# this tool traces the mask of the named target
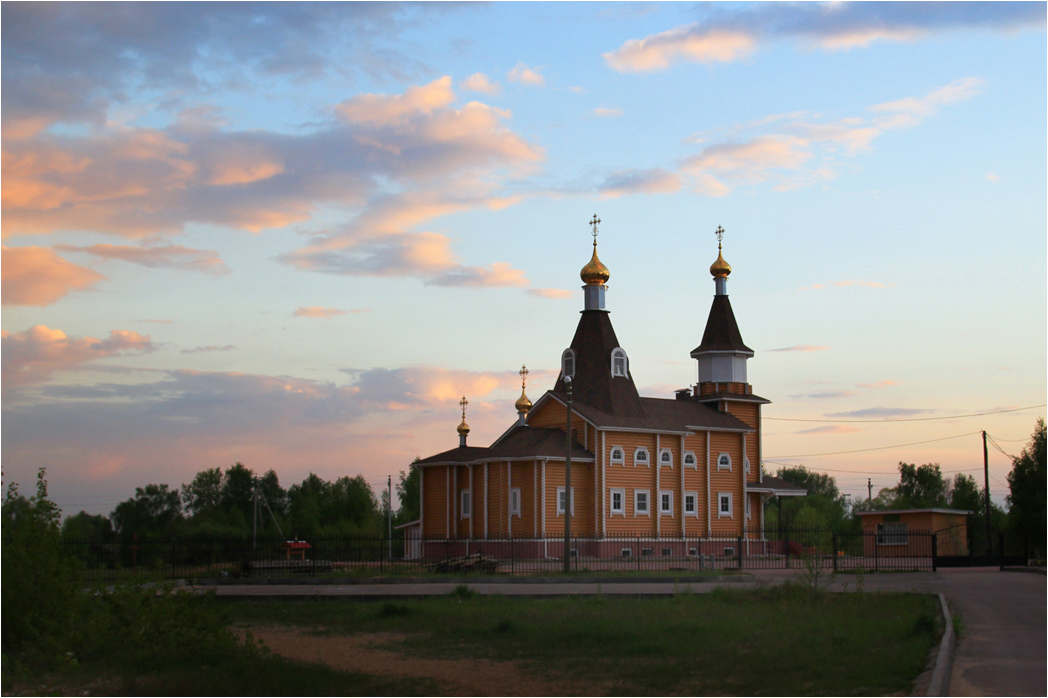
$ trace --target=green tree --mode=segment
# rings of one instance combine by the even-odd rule
[[[136,488],[135,497],[117,505],[110,517],[116,530],[122,534],[155,535],[169,535],[175,533],[183,522],[181,500],[178,489],[170,490],[167,484],[150,484],[143,488]]]
[[[959,473],[955,476],[950,488],[949,503],[950,508],[970,511],[977,513],[984,509],[985,500],[974,478],[970,475]]]
[[[48,662],[65,650],[59,639],[74,625],[78,596],[76,569],[64,555],[59,526],[60,514],[58,507],[48,497],[45,469],[40,469],[37,478],[36,494],[29,499],[20,494],[16,484],[9,485],[2,506],[2,599],[3,603],[2,624],[4,663],[13,654],[28,654],[28,661]]]
[[[182,486],[181,497],[184,510],[195,520],[213,519],[221,512],[222,474],[220,469],[216,467],[198,472],[190,484]]]
[[[61,532],[64,539],[76,538],[103,539],[113,534],[113,526],[109,518],[103,515],[91,515],[83,510],[77,514],[68,517],[63,521]]]
[[[896,500],[893,508],[920,508],[945,507],[948,503],[948,485],[941,472],[939,464],[926,464],[919,466],[900,462],[898,467],[900,475],[899,483],[895,489]]]
[[[236,522],[246,528],[250,525],[254,510],[254,491],[255,477],[253,472],[241,463],[237,462],[226,470],[223,476],[220,500],[222,510],[226,513],[228,522]],[[234,511],[239,512],[239,516],[235,515]]]
[[[1046,529],[1046,427],[1044,419],[1038,419],[1029,443],[1018,457],[1014,458],[1011,472],[1007,476],[1009,487],[1009,494],[1006,499],[1009,508],[1008,517],[1010,527],[1013,531],[1038,538],[1043,542]]]
[[[396,525],[403,524],[420,519],[420,468],[413,465],[406,471],[400,471],[398,481],[395,486],[399,504],[394,520]],[[421,460],[416,457],[415,462]]]
[[[281,517],[286,514],[288,505],[288,499],[286,490],[280,485],[278,476],[274,470],[270,469],[262,477],[258,479],[258,484],[262,493],[265,497],[268,503],[270,508],[277,517]]]
[[[832,476],[812,471],[802,466],[786,466],[777,471],[776,476],[807,490],[807,496],[783,498],[780,506],[774,506],[767,509],[765,524],[769,531],[779,529],[779,512],[781,511],[782,529],[801,528],[816,528],[826,530],[838,530],[848,524],[846,498],[840,493],[835,480]]]

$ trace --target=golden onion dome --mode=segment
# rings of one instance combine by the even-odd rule
[[[532,408],[532,403],[522,387],[522,393],[515,403],[515,409],[519,412],[527,412]]]
[[[461,424],[457,426],[457,432],[461,435],[466,435],[470,432],[470,428],[463,417]]]
[[[581,269],[580,277],[586,285],[604,285],[610,277],[610,273],[608,269],[599,259],[597,255],[596,243],[594,240],[594,247],[592,256],[590,262]]]
[[[724,259],[722,255],[720,245],[718,245],[718,259],[711,265],[710,270],[711,275],[716,278],[726,278],[731,273],[732,269],[730,265]]]

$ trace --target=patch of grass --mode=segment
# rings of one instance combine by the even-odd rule
[[[251,625],[268,623],[323,626],[345,634],[386,631],[396,635],[386,648],[419,657],[440,658],[476,657],[519,661],[525,669],[582,686],[598,683],[613,693],[645,695],[726,693],[757,695],[766,694],[881,695],[910,690],[940,632],[935,596],[885,593],[813,595],[807,586],[781,585],[758,590],[717,589],[709,594],[683,594],[668,598],[570,597],[543,600],[492,596],[443,597],[402,602],[411,612],[382,618],[367,603],[330,601],[270,602],[239,602],[230,606],[237,621]]]

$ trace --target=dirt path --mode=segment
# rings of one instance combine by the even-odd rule
[[[580,686],[542,680],[526,673],[514,662],[467,658],[459,659],[423,659],[380,648],[384,644],[400,640],[405,636],[388,633],[364,633],[348,636],[311,634],[309,628],[295,628],[260,626],[246,629],[258,640],[262,640],[273,653],[298,661],[320,663],[341,671],[403,677],[429,678],[442,682],[448,695],[507,696],[568,695],[603,695],[599,686]]]

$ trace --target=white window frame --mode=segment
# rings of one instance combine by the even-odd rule
[[[744,473],[749,475],[750,471],[751,465],[749,460],[748,457],[744,457]]]
[[[673,491],[672,490],[659,490],[659,511],[660,515],[674,517]],[[666,500],[668,496],[668,507]]]
[[[624,350],[617,346],[611,353],[611,373],[612,377],[628,377],[628,358]],[[621,372],[616,370],[616,360],[621,358]]]
[[[644,489],[634,489],[634,516],[646,516],[650,518],[651,513],[650,490]],[[646,502],[643,511],[642,511],[639,505],[639,500],[642,494]]]
[[[624,465],[624,457],[625,451],[623,447],[613,445],[610,451],[610,463],[613,465]],[[618,458],[614,457],[617,450],[619,454]]]
[[[650,454],[646,447],[639,447],[635,450],[634,457],[634,466],[636,467],[638,463],[638,456],[643,453],[644,457],[643,463],[646,467],[650,467]]]
[[[745,514],[745,518],[750,521],[751,517],[751,504],[750,497],[746,496],[744,498],[745,506],[744,504]]]
[[[718,495],[718,518],[733,518],[733,497],[731,492],[720,492]],[[725,514],[725,501],[727,504],[727,511]]]
[[[732,460],[730,454],[722,452],[718,455],[717,466],[717,470],[725,470],[732,471]]]
[[[673,467],[673,455],[672,450],[667,448],[662,448],[659,453],[659,463],[660,467],[666,466],[667,467]],[[668,455],[668,459],[666,458]]]
[[[611,488],[609,491],[609,503],[611,516],[619,515],[626,516],[625,499],[626,490],[623,488]],[[619,494],[619,507],[616,509],[615,502],[615,496]]]
[[[564,513],[563,503],[562,500],[562,496],[565,492],[565,487],[556,487],[556,515],[561,517]],[[571,489],[571,513],[572,517],[576,516],[574,504],[574,497],[575,489],[574,485]]]
[[[471,518],[471,491],[468,489],[464,489],[460,491],[460,518],[463,519]]]
[[[512,516],[521,517],[521,488],[510,488],[510,515]]]
[[[685,516],[688,516],[698,518],[698,509],[697,505],[698,501],[698,493],[693,491],[684,492],[684,507],[683,512]],[[687,511],[687,504],[689,499],[691,499],[692,505],[692,511]]]
[[[576,369],[576,358],[574,350],[568,347],[562,354],[561,360],[562,368],[562,377],[574,377]],[[570,372],[568,369],[568,363],[570,359]]]
[[[694,452],[690,451],[685,451],[683,455],[682,462],[685,467],[697,468],[697,458]],[[690,457],[692,462],[688,464],[688,458]]]

